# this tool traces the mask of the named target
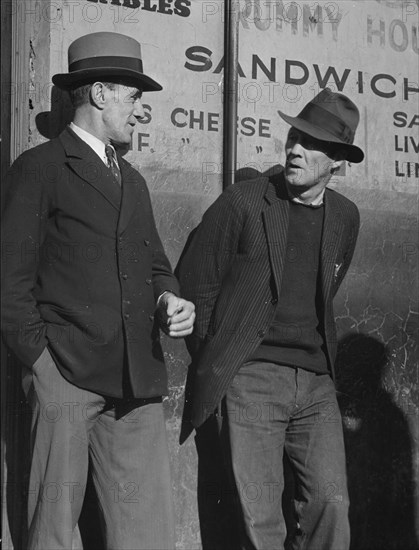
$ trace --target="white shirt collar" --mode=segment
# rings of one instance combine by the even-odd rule
[[[108,161],[105,152],[105,143],[90,133],[71,122],[70,125],[71,130],[75,132],[85,143],[91,147],[104,163],[106,165],[108,165]]]
[[[323,188],[321,192],[315,198],[312,202],[307,204],[297,197],[293,196],[289,190],[287,185],[286,187],[287,191],[290,201],[299,204],[303,204],[307,206],[311,206],[316,207],[322,205],[324,201],[325,188]]]

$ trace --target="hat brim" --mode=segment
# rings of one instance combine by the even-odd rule
[[[278,113],[281,117],[284,120],[289,124],[299,130],[319,140],[342,144],[346,154],[346,160],[355,163],[359,163],[363,161],[364,157],[363,151],[358,147],[352,144],[348,144],[331,133],[305,120],[298,117],[291,117],[278,110]]]
[[[69,90],[86,82],[96,79],[115,78],[128,78],[134,82],[138,83],[138,87],[145,91],[159,91],[163,89],[162,86],[150,77],[137,71],[124,68],[118,69],[114,67],[102,67],[98,68],[94,68],[81,70],[63,74],[57,74],[52,77],[52,82],[59,88],[65,90]]]

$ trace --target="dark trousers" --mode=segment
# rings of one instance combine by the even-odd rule
[[[243,530],[242,548],[261,550],[279,550],[284,547],[287,535],[282,506],[282,495],[284,487],[283,457],[285,451],[292,468],[295,484],[295,497],[294,504],[297,529],[285,547],[295,550],[348,550],[350,540],[345,455],[341,419],[333,383],[329,375],[320,375],[301,369],[260,362],[250,362],[243,365],[235,377],[226,397],[225,404],[228,423],[228,443],[232,469],[241,511]]]
[[[174,535],[174,523],[170,469],[162,402],[145,403],[141,406],[127,402],[110,403],[104,397],[72,385],[61,375],[49,353],[45,351],[32,370],[24,373],[23,385],[32,409],[32,459],[30,475],[28,505],[29,538],[28,550],[71,550],[73,535],[81,512],[87,479],[89,462],[102,516],[105,545],[106,550],[173,550],[175,546]]]

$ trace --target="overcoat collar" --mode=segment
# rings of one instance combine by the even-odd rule
[[[68,127],[60,134],[59,138],[63,146],[66,156],[66,162],[73,172],[81,179],[85,181],[97,190],[115,209],[119,210],[121,203],[121,191],[116,184],[110,171],[89,145],[88,145],[80,138]]]
[[[278,293],[281,286],[282,276],[286,254],[289,216],[289,200],[283,174],[279,174],[269,179],[264,197],[266,202],[262,214],[273,273]],[[324,200],[325,209],[320,256],[320,264],[323,296],[326,300],[331,290],[336,267],[336,260],[344,227],[342,214],[334,191],[326,189]]]
[[[266,202],[263,209],[262,214],[271,264],[276,288],[279,295],[286,254],[289,214],[289,201],[286,192],[285,183],[281,174],[269,179],[264,197]]]

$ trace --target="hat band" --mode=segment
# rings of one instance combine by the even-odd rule
[[[132,57],[114,56],[102,56],[98,57],[86,58],[74,62],[69,65],[69,73],[82,70],[102,69],[127,69],[141,73],[143,72],[143,65],[141,59]]]
[[[334,135],[342,141],[348,144],[352,144],[354,139],[354,131],[351,130],[344,121],[329,111],[313,103],[309,103],[303,110],[297,118],[302,119]]]

